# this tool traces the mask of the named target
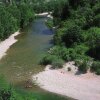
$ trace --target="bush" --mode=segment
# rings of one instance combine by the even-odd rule
[[[52,64],[52,68],[62,68],[64,63],[65,62],[61,59],[57,59],[53,61]]]
[[[95,16],[93,22],[94,26],[100,27],[100,14],[99,14]]]
[[[53,28],[53,21],[49,19],[46,21],[46,25],[51,29]]]
[[[91,68],[91,71],[94,72],[98,75],[100,75],[100,62],[98,61],[94,61]]]
[[[84,72],[82,73],[86,73],[88,69],[87,62],[88,61],[83,61],[78,67],[79,71]]]
[[[80,55],[75,61],[75,65],[78,66],[79,71],[84,72],[82,73],[86,73],[89,68],[91,68],[93,60],[93,59],[90,58],[90,57],[82,55]]]
[[[74,45],[74,44],[78,44],[82,42],[83,38],[82,36],[82,32],[81,28],[77,26],[72,26],[74,27],[69,28],[65,33],[62,38],[62,40],[68,48],[69,47],[70,47]]]
[[[48,54],[44,56],[40,62],[40,64],[45,65],[52,64],[52,62],[56,60],[57,58],[58,60],[58,57],[54,55],[52,55]]]
[[[37,100],[33,98],[35,97],[30,93],[28,93],[26,94],[25,92],[21,93],[23,92],[18,92],[18,89],[17,91],[13,88],[14,87],[10,85],[6,82],[4,77],[2,76],[0,76],[0,100]]]
[[[97,69],[96,74],[99,75],[100,75],[100,69]]]
[[[47,56],[46,54],[40,62],[40,64],[45,65],[51,64],[53,67],[51,68],[61,68],[63,66],[64,62],[64,61],[57,56],[55,55],[47,54]]]

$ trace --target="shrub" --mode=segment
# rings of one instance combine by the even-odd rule
[[[45,65],[51,64],[53,67],[51,68],[61,68],[63,66],[64,62],[64,61],[57,56],[55,55],[47,54],[47,56],[46,54],[40,62],[40,64]]]
[[[57,59],[53,61],[52,64],[52,68],[62,68],[64,63],[65,62],[61,59]]]
[[[53,28],[53,21],[49,19],[46,21],[46,25],[51,29]]]
[[[91,67],[91,71],[97,73],[95,74],[100,75],[100,62],[98,61],[94,61]]]
[[[86,73],[88,69],[92,66],[93,59],[90,58],[90,57],[82,55],[80,55],[80,57],[75,60],[75,65],[78,66],[79,71],[84,72],[82,73]]]
[[[27,93],[27,95],[24,91],[23,93],[18,91],[19,90],[15,90],[13,87],[13,86],[10,85],[6,82],[4,77],[2,76],[0,76],[0,100],[37,100],[33,98],[35,97],[30,93]]]
[[[88,61],[83,61],[78,67],[79,71],[84,72],[82,73],[86,73],[88,69],[87,62]]]
[[[97,69],[96,74],[99,75],[100,75],[100,69]]]
[[[83,39],[82,32],[81,28],[78,26],[72,26],[72,27],[68,29],[65,33],[62,38],[62,40],[65,44],[67,47],[71,47],[72,45],[81,43]]]
[[[93,22],[94,26],[100,27],[100,14],[99,14],[95,16]]]
[[[40,62],[40,64],[45,65],[52,64],[52,62],[56,60],[57,58],[58,60],[58,57],[54,55],[52,55],[48,54],[44,56]]]

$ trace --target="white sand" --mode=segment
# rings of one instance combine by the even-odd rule
[[[15,39],[15,35],[16,36],[20,34],[19,30],[18,32],[16,32],[10,36],[8,36],[10,37],[5,40],[1,42],[0,43],[0,59],[4,56],[5,56],[7,51],[10,47],[12,45],[18,41],[19,40]]]
[[[53,19],[53,18],[52,14],[51,16],[52,12],[45,12],[43,13],[35,14],[35,16],[45,16],[49,18]]]
[[[65,69],[54,70],[50,70],[49,67],[51,66],[47,66],[45,70],[46,71],[41,72],[36,75],[33,75],[32,77],[33,81],[35,81],[37,85],[44,89],[49,91],[52,92],[63,95],[71,97],[75,99],[82,100],[100,100],[100,76],[95,75],[92,73],[83,74],[79,75],[75,75],[75,73],[71,72],[65,72]],[[66,66],[69,66],[68,62]]]
[[[35,14],[35,16],[47,16],[48,14],[48,12],[44,12],[44,13]]]
[[[49,14],[48,16],[47,14],[47,17],[53,19],[53,16]]]

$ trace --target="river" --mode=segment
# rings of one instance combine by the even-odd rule
[[[28,92],[34,93],[33,94],[37,99],[38,100],[66,100],[66,98],[59,95],[54,94],[43,90],[39,88],[40,87],[34,85],[32,89],[25,89],[24,85],[25,81],[27,81],[31,76],[32,75],[37,73],[43,70],[44,68],[44,66],[40,66],[39,63],[39,62],[41,58],[53,44],[52,43],[53,35],[53,31],[46,27],[45,22],[46,18],[40,18],[38,19],[37,19],[30,25],[23,30],[22,31],[20,35],[16,37],[18,40],[18,42],[11,46],[11,48],[7,51],[7,55],[3,57],[1,61],[0,62],[0,74],[3,74],[8,82],[14,85],[18,90]]]

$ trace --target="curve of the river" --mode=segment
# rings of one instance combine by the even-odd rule
[[[43,66],[38,65],[39,62],[44,53],[52,46],[53,31],[47,28],[47,25],[46,27],[45,22],[46,18],[38,18],[40,19],[36,19],[31,25],[27,27],[23,30],[22,31],[20,35],[16,37],[19,41],[13,45],[11,47],[7,52],[7,54],[0,62],[0,74],[3,74],[8,82],[12,83],[15,87],[21,91],[26,91],[30,92],[31,91],[37,99],[38,100],[66,100],[66,98],[47,92],[34,85],[32,89],[25,89],[24,86],[25,81],[27,81],[30,77],[30,76],[43,70]]]

